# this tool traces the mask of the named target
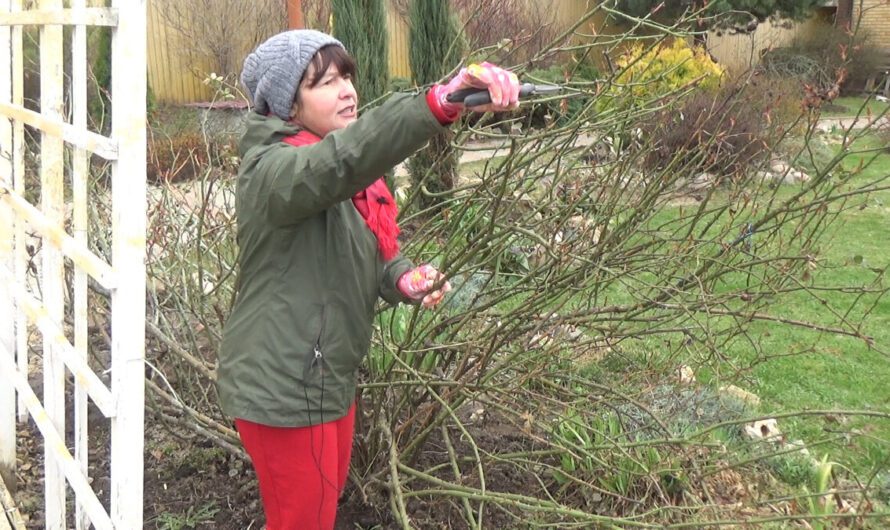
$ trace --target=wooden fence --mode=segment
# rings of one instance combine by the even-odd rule
[[[156,101],[179,104],[211,100],[214,91],[202,82],[212,71],[210,59],[194,53],[195,47],[170,25],[170,13],[164,11],[165,2],[173,0],[148,0],[148,74],[149,84]],[[408,55],[408,42],[409,28],[406,20],[395,8],[391,2],[387,1],[387,24],[390,36],[389,53],[390,76],[394,77],[407,78],[411,77]],[[559,7],[547,11],[558,28],[568,28],[588,12],[592,0],[550,0]],[[592,24],[596,25],[599,31],[603,30],[602,16],[598,15],[580,30],[588,33]],[[282,25],[277,30],[285,29],[282,14],[269,11],[269,19],[282,18]],[[253,44],[244,44],[241,57],[248,54]]]
[[[148,0],[148,70],[149,84],[156,100],[160,102],[175,103],[190,103],[210,100],[213,96],[213,89],[204,83],[204,79],[213,71],[212,62],[209,57],[202,57],[181,33],[172,27],[169,18],[171,14],[163,12],[165,0]],[[390,75],[394,77],[411,78],[408,54],[408,23],[394,8],[391,3],[387,2],[387,23],[390,35],[389,50]],[[245,56],[251,51],[252,43],[243,47],[241,57]],[[276,17],[276,13],[269,13],[270,18]],[[285,30],[283,25],[277,30]]]
[[[176,103],[183,103],[209,100],[213,93],[203,82],[204,78],[211,73],[209,58],[197,62],[194,54],[186,53],[189,45],[182,36],[167,23],[162,13],[162,3],[157,0],[149,0],[147,18],[148,83],[157,101]]]
[[[776,24],[769,21],[760,24],[755,31],[747,34],[736,34],[709,32],[708,37],[708,49],[718,62],[733,74],[745,71],[756,65],[764,52],[770,49],[789,45],[796,37],[817,32],[830,25],[828,18],[824,13],[817,13],[817,15],[802,23],[786,24]]]

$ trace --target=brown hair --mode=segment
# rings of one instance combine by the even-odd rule
[[[295,111],[301,102],[300,91],[303,81],[307,81],[308,87],[313,88],[319,83],[329,68],[332,63],[336,66],[341,75],[346,76],[354,77],[356,70],[356,65],[354,60],[345,49],[337,45],[327,45],[320,48],[312,58],[310,64],[315,67],[314,77],[306,80],[309,70],[308,66],[301,79],[298,88],[291,106],[291,118],[293,118]]]
[[[321,79],[327,71],[332,63],[336,66],[341,75],[354,77],[356,72],[356,65],[354,59],[349,55],[347,51],[340,46],[334,45],[326,45],[319,49],[312,58],[310,64],[315,67],[315,76],[311,79],[306,79],[309,69],[307,67],[306,72],[300,82],[308,81],[308,87],[313,88],[319,83]]]

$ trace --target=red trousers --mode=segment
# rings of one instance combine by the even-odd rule
[[[254,423],[243,419],[236,419],[236,426],[243,444],[253,463],[257,476],[268,530],[330,530],[334,528],[338,498],[345,485],[348,473],[353,437],[355,406],[353,403],[346,416],[337,420],[313,426],[289,428],[276,427]]]

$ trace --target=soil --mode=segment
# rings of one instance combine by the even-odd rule
[[[262,529],[265,524],[255,476],[250,463],[200,437],[188,436],[162,422],[157,416],[146,414],[144,465],[144,528],[166,530],[197,529],[201,528],[227,530]],[[14,498],[29,529],[44,528],[43,439],[31,420],[18,430],[17,491]],[[481,453],[529,452],[545,448],[525,428],[484,410],[481,416],[471,402],[457,412]],[[529,470],[501,460],[486,459],[484,480],[487,491],[506,492],[543,498],[560,497],[559,487],[545,467],[536,478]],[[340,503],[336,530],[386,530],[398,528],[390,513],[389,500],[382,495],[371,496],[367,501],[354,483],[349,481]],[[464,511],[459,499],[439,498],[409,497],[406,510],[415,529],[467,529]],[[109,461],[110,423],[91,405],[89,423],[90,481],[101,501],[108,507],[110,483]],[[430,436],[414,467],[421,469],[438,469],[436,475],[443,480],[455,481],[454,470],[447,463],[448,446],[437,428]],[[729,472],[715,475],[708,486],[715,498],[728,506],[750,497],[751,478]],[[484,512],[484,528],[515,528],[530,515],[489,505]],[[613,512],[618,507],[595,493],[576,488],[569,503],[602,514]],[[457,483],[471,487],[480,487],[482,483],[475,465],[468,459],[461,466]],[[460,430],[451,427],[448,434],[455,453],[472,456],[474,449]],[[71,385],[69,381],[68,448],[73,448]],[[42,380],[37,369],[32,369],[31,384],[38,396],[42,395]],[[68,527],[73,528],[73,496],[69,489]]]
[[[201,529],[239,530],[263,528],[265,523],[254,473],[249,462],[215,446],[205,439],[178,434],[153,415],[147,414],[145,433],[144,528],[166,530]],[[43,465],[44,458],[42,437],[31,421],[19,429],[17,477],[19,487],[14,496],[28,529],[44,528]],[[457,410],[469,433],[482,454],[536,451],[545,448],[525,428],[486,412],[474,420],[469,417],[473,407]],[[560,497],[559,487],[545,467],[540,468],[538,477],[506,461],[485,459],[485,488],[489,491],[505,492],[542,498]],[[728,517],[727,507],[736,507],[739,516],[771,515],[767,508],[745,509],[757,505],[758,492],[769,486],[759,483],[762,478],[728,469],[709,477],[706,488]],[[390,515],[389,499],[376,496],[376,505],[368,504],[355,484],[349,481],[338,509],[337,530],[386,530],[399,528]],[[467,529],[464,509],[459,499],[412,497],[407,499],[407,513],[414,527],[425,529]],[[101,501],[108,505],[110,478],[109,470],[110,424],[97,410],[91,409],[89,443],[91,482]],[[438,469],[436,475],[443,480],[455,481],[454,470],[447,463],[448,448],[439,429],[433,431],[414,467],[421,469]],[[575,488],[568,501],[580,508],[605,515],[622,509],[612,501],[584,488]],[[511,512],[488,504],[484,513],[484,528],[522,528],[530,514],[515,510]],[[468,459],[461,466],[457,483],[471,487],[481,487],[481,481],[475,465]],[[449,437],[456,454],[473,455],[473,448],[458,428],[449,428]],[[74,528],[72,497],[69,491],[68,528]],[[39,377],[31,376],[32,387],[41,396]],[[630,495],[641,500],[648,496],[648,492],[640,491]],[[72,433],[67,432],[69,448],[73,446]],[[692,468],[692,462],[683,462],[682,467]],[[671,501],[683,504],[679,497]]]
[[[254,472],[250,464],[200,438],[187,438],[175,433],[155,417],[147,413],[145,428],[144,528],[171,530],[202,528],[225,530],[263,529],[265,523]],[[18,429],[17,491],[14,497],[28,529],[44,529],[44,469],[43,438],[31,420]],[[385,529],[398,528],[389,515],[389,502],[384,500],[377,506],[366,505],[357,487],[349,481],[338,509],[336,530]],[[90,480],[100,500],[108,507],[110,483],[109,455],[110,447],[110,423],[91,405],[89,423]],[[530,450],[536,448],[532,440],[513,425],[487,418],[469,428],[480,450],[493,452]],[[408,501],[408,514],[416,528],[466,529],[462,506],[456,502],[414,498]],[[488,490],[530,494],[541,489],[540,484],[531,477],[508,465],[486,465],[485,483]],[[489,528],[509,528],[515,526],[517,514],[509,514],[494,508],[485,511],[485,526]],[[420,467],[435,465],[438,457],[447,453],[438,431],[429,441],[429,449],[421,458]],[[456,450],[462,454],[471,454],[471,449],[455,428],[450,434]],[[462,470],[462,483],[478,487],[479,480],[473,465]],[[74,528],[73,494],[68,490],[68,527]],[[31,375],[31,384],[38,396],[42,394],[40,377]],[[443,479],[454,480],[450,468],[444,466]],[[73,433],[70,427],[67,435],[69,449],[73,447]],[[72,425],[71,398],[69,394],[68,424]]]
[[[261,529],[265,524],[255,476],[250,464],[197,438],[190,440],[176,436],[147,415],[146,430],[144,492],[144,528],[175,530],[193,528],[228,530]],[[18,430],[19,437],[17,478],[19,487],[14,497],[29,530],[45,528],[43,516],[44,500],[43,484],[44,460],[42,438],[35,425],[31,422]],[[90,418],[90,475],[94,490],[107,507],[110,482],[109,461],[109,426],[104,418]],[[372,507],[364,506],[351,483],[341,499],[336,530],[378,529],[387,528],[388,521],[377,515]],[[68,525],[73,528],[73,508],[69,492]]]

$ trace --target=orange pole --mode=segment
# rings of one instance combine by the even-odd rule
[[[302,29],[305,27],[303,18],[302,7],[302,0],[287,0],[287,7],[288,29]]]
[[[835,22],[835,26],[843,30],[850,31],[851,27],[853,12],[853,6],[854,0],[839,0],[836,7]]]

